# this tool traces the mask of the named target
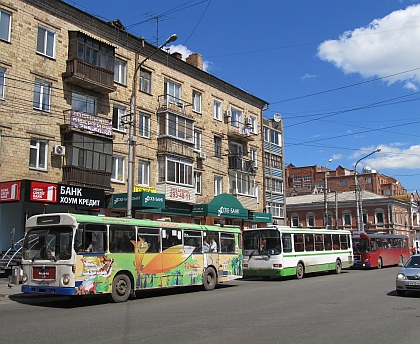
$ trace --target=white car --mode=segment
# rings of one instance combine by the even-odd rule
[[[404,264],[399,264],[401,268],[398,273],[396,279],[396,291],[399,296],[404,296],[406,291],[415,291],[420,292],[420,254],[417,254],[410,257],[408,261]]]

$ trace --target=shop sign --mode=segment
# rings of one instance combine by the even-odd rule
[[[56,203],[57,201],[57,184],[38,182],[31,182],[30,189],[30,200],[35,202],[52,203]]]
[[[93,208],[103,208],[105,195],[103,190],[89,188],[79,187],[64,185],[58,185],[58,204],[64,205],[68,205],[83,206]]]
[[[21,184],[20,180],[15,182],[10,182],[0,183],[0,202],[20,201],[21,191]]]
[[[151,187],[139,185],[137,185],[133,187],[133,192],[137,193],[138,192],[143,192],[156,193],[156,189]]]

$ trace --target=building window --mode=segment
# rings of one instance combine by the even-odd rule
[[[314,227],[315,225],[315,219],[314,214],[310,213],[308,213],[306,218],[307,226],[310,227]]]
[[[201,113],[201,112],[202,94],[196,91],[193,91],[192,96],[192,101],[193,105],[192,106],[192,110],[196,112]]]
[[[150,163],[146,161],[141,161],[140,159],[138,167],[138,184],[142,185],[149,186],[150,180],[149,182]]]
[[[140,91],[150,94],[151,94],[151,72],[144,69],[140,69]]]
[[[303,178],[304,181],[311,181],[312,179],[313,178],[309,175],[305,176]]]
[[[291,222],[291,227],[299,227],[299,219],[298,215],[292,215]]]
[[[167,135],[191,142],[193,142],[193,120],[180,116],[171,113],[167,113],[159,116],[159,131],[161,135]]]
[[[139,130],[139,136],[147,138],[150,138],[150,116],[145,114],[140,113],[139,116],[139,124],[138,122]]]
[[[341,187],[342,186],[346,186],[347,185],[347,181],[345,180],[340,180]]]
[[[216,196],[223,193],[222,182],[223,184],[223,178],[219,176],[214,176],[214,196]]]
[[[365,183],[367,184],[371,184],[372,182],[372,178],[368,177],[366,178],[365,179]]]
[[[382,194],[386,196],[390,196],[391,195],[391,191],[389,189],[387,190],[382,190]]]
[[[343,222],[344,226],[351,226],[351,214],[349,213],[344,213],[343,216]]]
[[[74,93],[73,91],[72,96],[72,110],[96,115],[97,113],[96,99],[82,94]]]
[[[214,136],[214,155],[217,157],[221,157],[222,155],[222,139],[220,137],[216,136]]]
[[[293,179],[294,182],[301,182],[302,181],[302,177],[300,176],[295,176]]]
[[[284,205],[282,204],[277,203],[273,202],[267,202],[266,211],[267,213],[271,213],[273,217],[280,218],[284,218]]]
[[[77,55],[78,59],[95,66],[101,67],[114,72],[114,48],[113,48],[107,44],[94,40],[91,38],[78,33],[77,41],[78,39]]]
[[[40,26],[38,27],[37,46],[37,52],[52,58],[55,58],[55,39],[56,33],[44,27]]]
[[[196,131],[195,129],[194,134],[194,149],[198,151],[201,151],[202,145],[202,135],[201,131]]]
[[[274,154],[271,154],[270,161],[270,166],[273,167],[271,168],[282,169],[282,157]]]
[[[125,132],[126,110],[124,107],[119,107],[121,106],[114,105],[113,110],[113,115],[112,124],[113,128],[120,131]]]
[[[0,11],[0,39],[5,41],[10,42],[11,14],[5,11],[1,10]]]
[[[196,194],[202,194],[202,173],[200,172],[195,172],[195,178]]]
[[[242,173],[238,172],[234,174],[236,175],[230,175],[229,178],[229,187],[232,192],[236,194],[236,193],[244,195],[255,196],[256,196],[257,192],[257,186],[253,177],[253,176],[246,173]]]
[[[283,193],[283,184],[282,180],[273,179],[272,182],[272,191],[275,192],[279,193]]]
[[[35,80],[34,90],[33,107],[40,110],[45,111],[50,111],[51,88],[51,84],[47,82],[42,81],[38,79]]]
[[[169,182],[187,186],[194,186],[193,182],[193,166],[192,162],[184,160],[168,157],[159,160],[159,182]]]
[[[123,85],[126,85],[126,76],[127,64],[125,61],[115,58],[114,73],[114,81]]]
[[[384,216],[383,212],[375,212],[375,218],[376,224],[383,224],[384,222]]]
[[[177,104],[179,102],[181,93],[181,86],[169,80],[166,80],[165,85],[165,94],[169,95],[168,96],[168,102]]]
[[[259,133],[258,132],[257,117],[255,115],[251,115],[251,113],[248,118],[248,124],[250,127],[250,131],[255,134]]]
[[[231,125],[237,127],[239,127],[242,123],[243,125],[243,112],[240,110],[233,107],[231,107]]]
[[[222,120],[222,102],[216,99],[214,99],[213,104],[213,118],[220,121]]]
[[[0,67],[0,99],[4,99],[5,98],[5,94],[6,76],[6,69]]]
[[[47,168],[47,148],[48,146],[46,141],[35,139],[31,139],[30,142],[30,149],[29,166],[30,168],[46,170]]]
[[[113,167],[112,171],[111,180],[115,182],[124,182],[124,171],[125,159],[122,157],[113,157]]]

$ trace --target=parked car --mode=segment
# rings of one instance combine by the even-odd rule
[[[415,291],[420,292],[420,254],[417,254],[410,257],[408,261],[404,264],[399,264],[401,268],[398,273],[396,279],[396,291],[399,296],[404,296],[406,291]]]

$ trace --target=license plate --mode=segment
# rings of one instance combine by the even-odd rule
[[[263,270],[256,270],[257,273],[263,273],[265,271]]]
[[[33,278],[35,279],[50,280],[54,280],[56,277],[56,268],[54,267],[49,267],[42,266],[38,267],[33,267]]]
[[[413,285],[417,286],[420,285],[420,281],[413,281],[408,283],[409,285]]]

